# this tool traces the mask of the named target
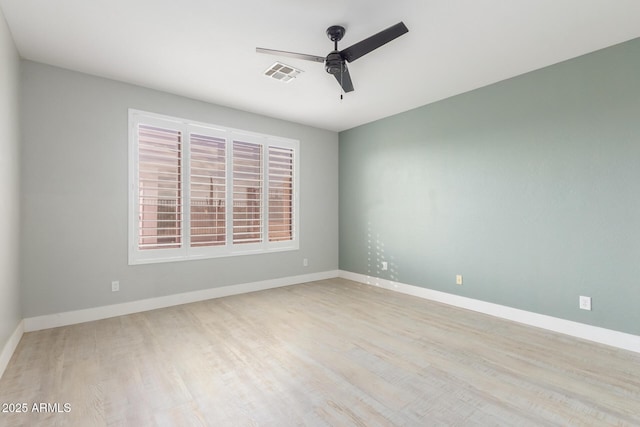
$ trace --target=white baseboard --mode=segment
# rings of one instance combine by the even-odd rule
[[[118,304],[34,317],[24,319],[24,331],[28,332],[80,323],[141,312],[199,301],[286,286],[338,277],[339,271],[329,271],[281,278],[208,289],[141,300]]]
[[[340,270],[339,277],[430,300],[490,315],[536,327],[595,342],[635,352],[640,353],[640,336],[625,333],[531,312],[438,291],[351,272]]]
[[[21,320],[18,324],[15,330],[9,339],[0,353],[0,378],[1,378],[5,370],[21,339],[24,332],[24,320]]]

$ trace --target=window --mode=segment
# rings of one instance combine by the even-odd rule
[[[130,187],[129,210],[129,264],[135,264],[215,257],[298,249],[298,141],[210,125],[130,109],[129,114],[129,173]]]

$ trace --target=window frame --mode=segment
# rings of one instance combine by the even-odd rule
[[[300,145],[298,140],[258,133],[133,109],[128,110],[128,165],[129,169],[128,186],[129,191],[128,204],[128,264],[133,265],[235,256],[297,250],[299,249],[300,201],[299,192],[300,186],[299,169]],[[179,248],[139,249],[140,212],[139,185],[138,128],[139,124],[174,130],[181,132],[181,212],[182,222]],[[215,246],[191,246],[191,144],[191,134],[223,139],[225,143],[225,183],[226,187],[225,200],[225,244]],[[260,214],[262,240],[257,243],[233,243],[233,185],[234,181],[233,156],[234,141],[261,145],[262,179]],[[269,241],[269,147],[276,147],[292,151],[292,162],[291,219],[292,235],[291,240]]]

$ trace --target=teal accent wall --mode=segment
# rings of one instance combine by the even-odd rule
[[[340,212],[340,269],[364,274],[629,333],[640,334],[640,38],[362,126],[339,133]],[[592,296],[592,312],[577,309],[579,295]],[[455,274],[464,275],[464,286],[455,285]],[[380,262],[387,261],[390,269],[382,272]],[[424,85],[439,84],[425,80]]]

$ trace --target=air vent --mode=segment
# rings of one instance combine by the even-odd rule
[[[276,62],[265,71],[264,74],[269,77],[273,78],[282,82],[288,82],[295,78],[298,75],[303,72],[303,71],[282,63]]]

